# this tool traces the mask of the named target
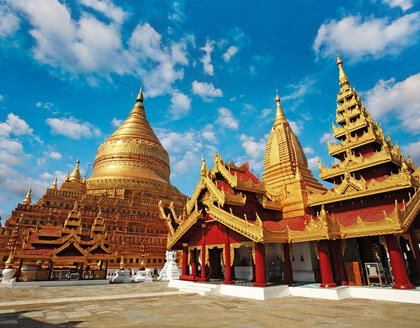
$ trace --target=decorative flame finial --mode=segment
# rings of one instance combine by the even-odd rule
[[[276,106],[276,110],[274,126],[278,125],[278,124],[287,122],[282,108],[280,102],[280,98],[278,94],[278,90],[276,88],[276,96],[275,100],[277,104]]]
[[[51,189],[56,190],[58,189],[57,178],[56,176],[55,179],[51,188]]]
[[[137,102],[143,103],[143,99],[142,86],[142,81],[141,84],[140,90],[137,97]]]
[[[337,65],[339,68],[339,76],[340,86],[346,85],[350,83],[349,82],[343,68],[343,62],[337,52]]]
[[[30,186],[27,193],[27,194],[23,201],[23,204],[28,205],[32,204],[31,203],[31,192],[32,190]]]

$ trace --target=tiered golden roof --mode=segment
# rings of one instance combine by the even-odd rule
[[[144,189],[146,181],[161,184],[169,184],[170,171],[168,154],[159,141],[147,120],[143,103],[143,96],[141,88],[136,103],[131,111],[129,116],[122,124],[98,149],[91,176],[87,181],[87,186],[88,192],[106,193],[107,190],[130,189],[135,190]]]
[[[284,112],[281,106],[278,94],[275,99],[277,104],[274,124],[267,142],[264,158],[264,168],[263,179],[269,192],[282,198],[282,202],[284,206],[284,210],[283,214],[285,218],[304,214],[307,203],[307,194],[324,192],[326,189],[313,177],[311,172],[308,167],[307,160],[300,143],[285,117]]]

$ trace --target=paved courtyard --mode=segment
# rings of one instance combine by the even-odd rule
[[[167,288],[167,282],[156,282],[145,284],[60,287],[14,288],[0,288],[0,327],[155,327],[229,327],[236,328],[283,327],[355,327],[419,327],[420,305],[352,299],[337,301],[292,297],[287,297],[265,301],[258,301],[218,296],[200,296],[193,294],[178,294],[176,290]],[[59,304],[45,304],[54,300],[70,297],[74,300],[61,300]],[[16,301],[25,301],[27,305],[7,306]],[[118,298],[118,294],[126,299],[100,300],[109,297]],[[87,297],[96,299],[82,302]]]

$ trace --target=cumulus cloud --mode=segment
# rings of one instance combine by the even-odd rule
[[[393,8],[395,7],[399,7],[404,11],[408,10],[408,9],[412,8],[413,4],[413,0],[381,0],[383,3]]]
[[[328,141],[332,142],[336,141],[335,140],[332,134],[328,132],[329,133],[324,133],[320,139],[320,143],[324,143]]]
[[[331,20],[321,25],[318,31],[313,45],[313,49],[317,56],[328,57],[334,54],[337,50],[355,60],[359,59],[366,56],[371,56],[377,58],[392,54],[397,54],[406,47],[413,44],[417,41],[420,28],[420,12],[408,14],[391,21],[387,18],[380,18],[370,17],[364,18],[359,15],[345,17],[340,20]]]
[[[111,125],[116,128],[120,127],[121,125],[124,121],[125,120],[114,118],[111,121]]]
[[[111,19],[117,23],[121,23],[125,20],[128,15],[128,13],[126,12],[121,8],[114,5],[112,1],[108,0],[79,0],[80,3],[95,10],[95,11],[99,12],[110,19]]]
[[[200,48],[200,50],[204,51],[205,53],[201,59],[200,60],[203,64],[203,68],[205,73],[209,75],[214,75],[214,67],[211,63],[211,53],[213,52],[214,48],[214,41],[207,40],[205,46]]]
[[[209,83],[203,82],[193,81],[192,84],[192,90],[194,94],[200,96],[204,101],[208,102],[213,100],[213,98],[217,97],[221,97],[224,95],[223,94],[222,90],[214,87],[213,83]]]
[[[49,110],[52,110],[54,106],[54,104],[50,102],[42,102],[40,101],[36,103],[36,107]]]
[[[315,153],[314,152],[314,149],[313,148],[308,146],[309,147],[304,147],[303,149],[306,155],[311,154]]]
[[[203,129],[186,131],[179,133],[168,129],[156,128],[156,133],[164,148],[168,151],[171,162],[171,168],[175,174],[182,174],[187,172],[191,172],[192,169],[198,168],[201,164],[200,158],[203,153],[208,152],[214,153],[216,149],[213,144],[218,142],[213,130],[213,126],[209,124],[204,127]]]
[[[0,4],[0,38],[3,38],[13,34],[18,30],[20,25],[20,21],[16,14],[11,11],[7,6],[3,5]]]
[[[316,157],[309,158],[307,162],[308,162],[308,168],[313,171],[315,170],[319,170],[318,162],[321,160],[319,156],[314,156]]]
[[[46,123],[51,127],[51,132],[57,134],[66,136],[70,138],[78,140],[82,138],[89,138],[93,136],[99,136],[101,133],[99,129],[95,127],[91,124],[87,122],[81,122],[77,119],[73,117],[68,118],[47,118]]]
[[[174,90],[172,93],[170,110],[173,119],[178,119],[186,115],[187,115],[191,108],[191,100],[188,96],[183,93],[178,91],[179,90]]]
[[[238,129],[239,125],[239,123],[237,119],[235,119],[232,113],[229,109],[223,107],[218,109],[218,115],[217,122],[223,126],[230,129]]]
[[[312,78],[307,77],[303,79],[303,80],[296,84],[292,84],[288,85],[287,89],[291,89],[291,92],[281,97],[281,100],[290,100],[300,98],[309,93],[311,93],[315,91],[313,87],[316,81]]]
[[[253,136],[246,136],[245,134],[241,134],[240,139],[242,143],[241,144],[245,151],[247,155],[254,159],[260,159],[263,157],[265,150],[267,139],[266,137],[262,138],[258,141],[257,142]]]
[[[420,166],[420,140],[418,141],[416,141],[403,146],[402,147],[402,152],[406,155],[410,154],[414,163],[416,167]]]
[[[296,135],[298,135],[301,133],[302,127],[303,129],[302,123],[298,123],[294,121],[289,120],[289,124],[291,128]]]
[[[392,119],[396,117],[402,120],[403,126],[410,132],[414,134],[420,133],[419,127],[420,125],[420,73],[417,73],[398,83],[394,78],[385,81],[381,80],[370,90],[364,93],[366,98],[366,106],[375,118],[387,117],[393,114]]]
[[[223,55],[223,58],[225,62],[229,62],[232,57],[238,52],[239,48],[235,46],[230,46],[227,50]]]
[[[79,0],[85,5],[108,16],[111,20],[104,21],[82,9],[79,15],[73,17],[69,7],[64,3],[54,0],[5,0],[9,7],[25,19],[30,27],[29,32],[34,41],[32,55],[37,61],[50,67],[53,74],[63,78],[72,77],[82,77],[92,85],[97,85],[104,81],[112,81],[113,75],[131,75],[142,78],[145,82],[145,95],[152,97],[171,92],[172,84],[177,80],[183,78],[183,65],[188,65],[187,52],[188,45],[192,42],[191,37],[185,37],[177,42],[170,40],[162,40],[162,36],[148,23],[138,24],[128,36],[128,42],[122,42],[121,29],[121,22],[125,19],[126,13],[109,0]]]
[[[53,151],[52,151],[48,153],[49,157],[53,159],[59,160],[63,157],[62,156],[59,152]]]

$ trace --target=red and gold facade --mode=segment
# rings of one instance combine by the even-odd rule
[[[129,116],[122,124],[98,149],[91,177],[82,179],[79,169],[79,159],[72,173],[68,174],[63,184],[59,187],[56,180],[38,201],[32,204],[29,191],[23,202],[16,207],[0,232],[0,253],[3,267],[9,253],[8,246],[17,222],[20,221],[20,231],[16,247],[17,251],[22,248],[27,237],[51,224],[58,230],[63,229],[69,214],[75,206],[80,216],[80,235],[82,239],[90,238],[93,228],[97,226],[98,212],[104,222],[102,234],[107,236],[108,250],[114,257],[109,259],[109,267],[119,268],[122,260],[124,268],[155,267],[162,267],[164,263],[168,226],[159,216],[158,202],[162,199],[168,204],[172,202],[177,210],[181,209],[186,197],[170,184],[169,179],[170,171],[168,154],[159,141],[146,118],[141,89],[136,102]],[[28,264],[40,260],[33,254],[24,258]],[[89,258],[88,263],[93,266],[97,264],[100,258]]]
[[[213,169],[209,169],[203,160],[200,180],[191,198],[180,212],[161,203],[161,215],[167,220],[169,228],[167,248],[183,251],[182,279],[200,280],[223,279],[225,284],[234,280],[253,280],[255,286],[264,286],[268,282],[319,281],[322,287],[333,287],[337,285],[366,285],[367,271],[366,263],[377,263],[386,280],[396,288],[411,288],[420,281],[420,255],[418,237],[420,230],[420,194],[418,173],[410,157],[406,161],[397,144],[392,143],[390,137],[385,137],[380,124],[372,120],[355,89],[351,87],[342,66],[342,61],[338,58],[340,89],[337,99],[337,125],[333,125],[333,135],[339,141],[334,144],[328,143],[330,157],[335,157],[337,163],[330,168],[320,165],[320,178],[334,184],[333,189],[327,189],[314,178],[308,167],[306,157],[285,116],[278,97],[274,124],[268,139],[264,159],[264,179],[260,180],[250,172],[247,163],[238,168],[232,163],[226,164],[219,155],[215,156]]]

